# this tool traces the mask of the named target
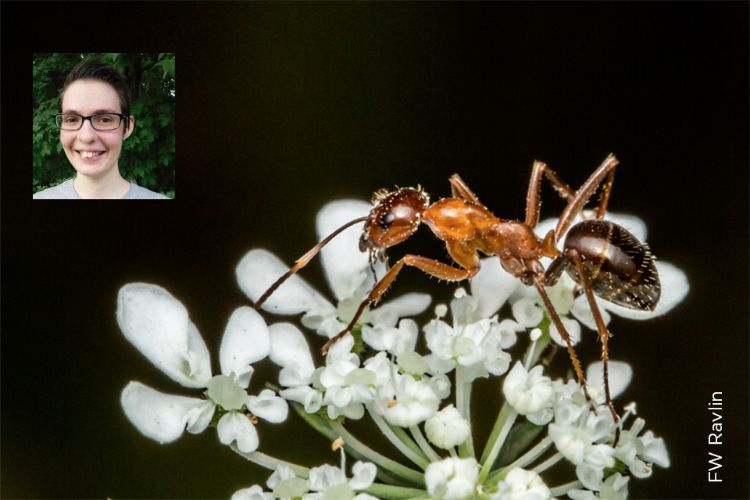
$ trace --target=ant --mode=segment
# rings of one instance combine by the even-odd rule
[[[472,278],[480,269],[479,253],[498,256],[504,269],[527,286],[534,286],[539,293],[551,319],[564,341],[575,372],[587,400],[591,402],[587,383],[570,337],[544,288],[554,285],[565,271],[583,289],[592,312],[601,346],[606,403],[616,424],[620,419],[611,400],[608,377],[609,339],[612,335],[603,321],[595,296],[628,308],[653,311],[658,301],[661,289],[654,258],[649,249],[624,228],[604,219],[618,161],[611,153],[575,193],[544,162],[534,161],[526,199],[525,217],[523,221],[500,219],[490,212],[457,174],[450,177],[452,196],[430,203],[428,194],[421,188],[401,188],[393,191],[379,190],[372,196],[373,207],[368,216],[355,219],[338,228],[304,255],[257,300],[256,309],[288,278],[308,264],[324,245],[345,229],[360,222],[365,222],[359,245],[360,251],[370,251],[371,263],[376,258],[383,259],[385,250],[404,241],[414,234],[421,223],[426,224],[437,238],[445,242],[449,255],[459,268],[428,257],[411,254],[404,255],[373,287],[347,326],[323,346],[323,354],[352,329],[367,306],[380,300],[404,266],[416,267],[429,275],[448,281],[460,281]],[[539,221],[541,185],[545,177],[567,204],[560,216],[556,226],[541,239],[532,231]],[[574,220],[582,211],[584,206],[601,186],[601,196],[593,217],[573,225]],[[540,261],[543,256],[554,260],[545,270]],[[558,240],[567,232],[562,251],[557,248]],[[619,437],[618,427],[615,444]]]

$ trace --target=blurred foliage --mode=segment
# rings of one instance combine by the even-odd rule
[[[33,193],[54,185],[74,176],[75,172],[64,154],[52,116],[60,111],[58,99],[67,75],[74,66],[84,58],[97,58],[116,67],[130,84],[132,97],[131,113],[135,118],[135,131],[123,144],[123,149],[119,159],[119,168],[123,177],[149,189],[174,197],[175,181],[175,54],[168,53],[36,53],[33,58]]]

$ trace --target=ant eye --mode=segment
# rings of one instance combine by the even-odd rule
[[[380,223],[380,227],[385,231],[387,231],[390,227],[395,218],[395,215],[391,212],[381,219]]]

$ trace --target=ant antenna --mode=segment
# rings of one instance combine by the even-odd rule
[[[295,261],[295,264],[265,291],[255,303],[254,308],[259,311],[265,301],[289,278],[298,271],[304,267],[320,252],[322,248],[340,233],[351,226],[367,220],[369,216],[364,216],[348,222],[343,225],[327,236],[305,254]]]

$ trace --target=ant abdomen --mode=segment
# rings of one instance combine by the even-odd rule
[[[574,259],[578,256],[593,292],[603,299],[631,309],[653,311],[659,299],[661,288],[654,257],[647,245],[639,241],[626,229],[609,221],[593,218],[574,225],[567,234],[562,254],[547,269],[545,280],[548,285],[554,284],[564,270],[578,283],[583,284]]]

